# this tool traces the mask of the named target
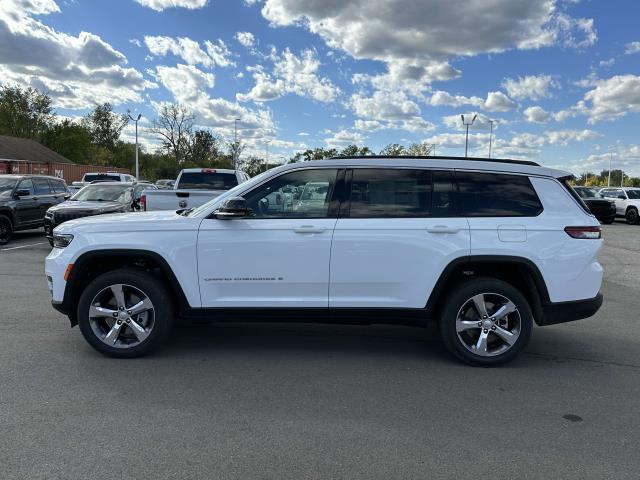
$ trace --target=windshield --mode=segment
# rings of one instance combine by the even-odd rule
[[[131,201],[132,193],[132,189],[130,186],[110,185],[93,184],[82,189],[72,196],[70,200],[77,201],[113,201],[121,203],[127,203]]]
[[[17,180],[14,178],[8,178],[4,177],[6,178],[0,178],[0,194],[10,191],[12,191],[15,186]]]
[[[85,182],[102,181],[120,181],[120,177],[119,175],[99,174],[86,174],[84,177],[83,181]]]
[[[183,172],[179,180],[179,189],[199,189],[222,190],[228,190],[238,185],[238,182],[235,173],[230,173],[208,172]]]
[[[626,190],[627,195],[629,199],[640,199],[640,190]]]
[[[577,187],[579,188],[574,188],[579,195],[583,198],[600,198],[600,196],[595,189],[588,188],[584,187]]]
[[[216,209],[221,202],[227,198],[239,195],[239,192],[244,191],[261,182],[266,177],[273,173],[273,170],[267,170],[245,182],[242,183],[218,196],[190,212],[188,216],[197,216],[203,213],[208,213]]]

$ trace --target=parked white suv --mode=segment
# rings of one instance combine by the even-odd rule
[[[148,353],[167,337],[175,318],[209,318],[219,320],[282,320],[422,324],[431,319],[439,321],[442,338],[447,348],[462,360],[475,365],[495,365],[510,361],[527,345],[534,324],[547,325],[589,317],[600,308],[603,271],[596,257],[602,245],[600,225],[566,182],[570,174],[527,162],[442,158],[365,158],[336,159],[285,165],[259,175],[198,208],[178,214],[166,211],[93,217],[65,223],[55,229],[54,246],[45,263],[54,308],[66,314],[93,347],[108,355],[130,358]],[[285,208],[272,208],[274,196],[293,197]]]
[[[629,224],[638,224],[640,218],[639,214],[640,206],[640,188],[625,188],[605,188],[600,190],[599,194],[603,197],[614,201],[616,206],[616,216],[620,217],[624,217]]]

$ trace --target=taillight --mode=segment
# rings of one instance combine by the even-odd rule
[[[205,173],[216,173],[216,169],[205,168],[200,170],[202,171],[200,172]]]
[[[567,234],[573,238],[580,239],[600,239],[602,236],[601,227],[597,226],[587,226],[583,227],[571,226],[564,229]]]
[[[146,195],[142,194],[140,198],[140,203],[139,201],[142,210],[146,211]]]

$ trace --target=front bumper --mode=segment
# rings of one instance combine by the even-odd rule
[[[550,303],[542,306],[543,315],[538,325],[550,325],[568,322],[588,318],[594,315],[600,308],[603,302],[603,297],[602,293],[598,293],[595,297],[589,299],[574,301]]]

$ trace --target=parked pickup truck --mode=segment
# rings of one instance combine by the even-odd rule
[[[177,210],[198,207],[230,189],[245,181],[249,178],[245,173],[239,170],[223,169],[207,169],[194,168],[190,169],[183,169],[178,176],[173,189],[165,190],[160,189],[145,191],[140,202],[143,209],[148,211],[157,210]]]

